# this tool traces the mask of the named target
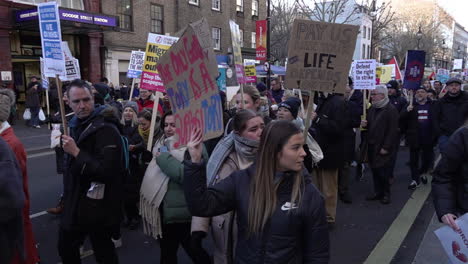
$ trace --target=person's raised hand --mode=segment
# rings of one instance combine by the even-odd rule
[[[407,108],[407,112],[411,112],[414,108],[413,106],[409,105]]]
[[[449,226],[455,231],[459,231],[460,229],[458,225],[457,225],[455,221],[457,218],[456,216],[450,213],[448,213],[441,217],[442,222]]]
[[[199,127],[193,126],[195,127],[192,127],[191,133],[187,147],[191,157],[191,161],[194,163],[200,163],[202,156],[202,151],[203,147],[202,145],[203,137],[201,129]]]

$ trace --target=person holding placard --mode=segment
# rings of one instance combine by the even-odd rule
[[[233,172],[247,168],[254,163],[261,135],[265,125],[261,115],[250,110],[244,109],[237,112],[233,119],[233,131],[219,142],[207,163],[207,180],[208,186],[212,186],[229,177]],[[192,239],[200,238],[194,243],[201,244],[201,239],[205,237],[211,220],[211,229],[215,247],[213,252],[215,264],[226,263],[233,263],[235,250],[235,242],[237,238],[236,212],[231,212],[210,218],[206,218],[194,217],[192,224]]]
[[[141,197],[140,208],[144,222],[145,230],[151,230],[153,237],[159,237],[161,250],[160,263],[168,264],[177,263],[177,254],[179,246],[182,246],[195,264],[203,264],[211,262],[209,256],[203,248],[194,249],[191,245],[191,221],[192,217],[187,207],[186,200],[182,187],[185,174],[183,162],[182,163],[187,147],[175,148],[174,145],[177,141],[175,117],[170,110],[161,118],[161,124],[164,133],[156,142],[153,149],[153,158],[145,173],[140,193]],[[209,157],[204,151],[204,158]]]
[[[376,200],[380,200],[382,204],[389,204],[391,201],[390,182],[389,180],[393,171],[393,157],[398,149],[398,121],[399,115],[397,109],[391,105],[388,95],[388,88],[384,85],[377,85],[375,89],[371,91],[371,99],[372,105],[368,112],[367,120],[361,121],[361,127],[367,128],[368,151],[369,165],[372,170],[374,185],[374,194],[367,196],[366,200],[372,201]]]
[[[441,154],[441,159],[434,171],[434,177],[432,181],[432,190],[434,206],[439,220],[458,232],[459,228],[455,221],[458,217],[468,212],[468,191],[466,187],[468,183],[468,127],[466,121],[465,126],[461,127],[451,136]],[[468,120],[468,109],[463,110],[465,120]]]
[[[324,154],[324,158],[319,162],[317,171],[317,187],[325,197],[325,203],[327,210],[327,220],[331,226],[335,223],[338,192],[338,172],[344,163],[344,142],[345,114],[345,104],[343,95],[339,94],[324,93],[320,93],[316,111],[312,115],[312,125],[309,130],[312,135],[317,141]]]
[[[304,168],[303,132],[290,121],[277,121],[268,124],[262,134],[257,155],[256,163],[244,170],[236,171],[224,180],[213,186],[208,188],[206,184],[206,160],[202,156],[202,131],[198,128],[193,128],[188,145],[189,156],[184,161],[184,188],[188,206],[193,215],[203,217],[210,217],[223,214],[234,210],[237,214],[237,226],[238,232],[236,250],[235,263],[279,263],[328,263],[330,258],[329,251],[329,240],[324,202],[320,193],[314,186],[310,177]]]
[[[432,166],[434,157],[434,151],[433,149],[437,138],[433,132],[432,124],[433,120],[433,102],[428,99],[428,93],[425,88],[422,86],[416,90],[414,103],[406,106],[400,114],[400,127],[403,134],[405,134],[406,142],[410,149],[410,164],[412,180],[407,189],[414,190],[419,187],[420,183],[427,184],[428,181],[426,175]],[[421,159],[421,167],[419,164]]]

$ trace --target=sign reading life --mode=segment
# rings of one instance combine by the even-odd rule
[[[200,127],[204,135],[204,140],[217,137],[223,133],[223,121],[221,100],[215,79],[218,73],[215,61],[214,53],[208,53],[202,48],[198,34],[190,24],[179,40],[161,57],[156,67],[164,83],[169,100],[174,114],[178,139],[174,146],[179,147],[187,144],[193,127]],[[213,50],[210,46],[208,49]]]
[[[305,20],[295,20],[291,36],[291,41],[289,46],[286,85],[287,88],[294,88],[298,87],[305,90],[332,92],[338,92],[343,93],[346,86],[347,78],[354,50],[359,27],[350,25],[329,23]]]

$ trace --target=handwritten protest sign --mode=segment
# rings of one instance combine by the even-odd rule
[[[462,263],[468,263],[468,214],[466,214],[456,220],[456,222],[460,229],[460,231],[455,231],[451,228],[447,226],[444,226],[434,231],[435,234],[439,239],[447,255],[453,264]]]
[[[141,51],[132,51],[131,55],[128,69],[127,74],[127,78],[140,78],[140,77],[142,73],[143,65],[145,57],[145,52]]]
[[[174,37],[149,33],[148,38],[142,75],[141,74],[140,88],[157,91],[158,92],[165,92],[164,85],[157,70],[156,66],[160,58],[171,46],[174,43],[179,39]]]
[[[156,67],[164,83],[171,107],[175,117],[177,140],[175,144],[176,148],[187,144],[191,131],[193,127],[201,127],[205,140],[217,137],[223,133],[223,118],[220,95],[215,78],[218,74],[215,57],[211,47],[208,47],[204,50],[201,43],[200,35],[204,35],[209,28],[208,26],[198,27],[196,32],[192,23],[185,31],[177,43],[172,46],[160,59]],[[203,34],[199,33],[203,30]]]
[[[332,92],[344,93],[347,82],[359,27],[345,24],[338,24],[296,19],[291,32],[289,45],[286,84],[286,88],[297,88],[300,81],[299,87],[304,90]]]
[[[232,42],[233,52],[234,61],[236,72],[236,78],[239,84],[244,84],[245,82],[245,77],[244,69],[242,61],[242,57],[240,43],[240,33],[239,26],[232,20],[229,21],[230,26]]]
[[[354,81],[354,89],[375,89],[375,84],[376,84],[375,80],[376,76],[376,61],[374,60],[356,60],[354,66],[354,73],[353,77]]]

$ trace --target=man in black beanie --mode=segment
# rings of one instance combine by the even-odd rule
[[[399,87],[399,83],[395,80],[391,80],[386,84],[388,91],[388,96],[391,104],[396,107],[397,111],[400,113],[405,105],[408,103],[406,99],[400,95],[402,94],[401,93]]]

